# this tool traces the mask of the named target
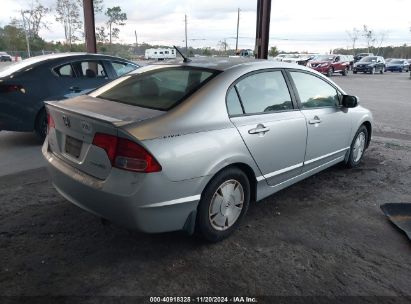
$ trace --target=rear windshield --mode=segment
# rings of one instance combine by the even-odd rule
[[[392,60],[391,63],[396,64],[403,64],[404,62],[404,60]]]
[[[165,68],[124,77],[123,79],[116,81],[116,85],[106,85],[89,95],[108,100],[151,109],[166,111],[174,107],[194,92],[220,72],[214,70],[190,67],[173,67],[171,68]]]
[[[3,77],[8,76],[14,73],[26,68],[30,68],[32,65],[45,60],[46,59],[42,56],[37,56],[39,57],[34,57],[17,62],[0,68],[0,77]]]

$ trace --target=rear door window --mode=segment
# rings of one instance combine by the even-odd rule
[[[97,61],[83,61],[74,63],[77,66],[80,73],[80,77],[89,78],[106,78],[107,74],[101,62]]]
[[[293,110],[293,107],[290,94],[288,88],[281,71],[268,71],[254,74],[239,81],[235,86],[239,94],[244,110],[245,114],[252,114],[279,111]]]
[[[58,76],[63,77],[75,77],[75,74],[73,69],[70,63],[56,68],[54,68],[54,71]]]
[[[175,68],[164,68],[124,77],[116,82],[114,87],[112,83],[102,87],[91,94],[91,96],[141,107],[166,111],[174,107],[194,92],[220,72],[208,69],[188,67],[177,67]]]

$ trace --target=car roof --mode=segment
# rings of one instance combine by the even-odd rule
[[[164,62],[151,64],[150,66],[146,66],[147,69],[151,69],[157,67],[172,67],[185,66],[197,68],[211,69],[219,71],[225,71],[236,67],[245,66],[254,66],[260,68],[302,68],[302,66],[297,65],[290,63],[276,61],[272,60],[258,59],[243,57],[207,57],[203,58],[194,58],[189,62],[184,63],[182,60],[172,60],[165,63]],[[139,69],[139,71],[134,71],[129,74],[144,72],[145,68],[144,66],[143,69]]]
[[[131,62],[127,60],[119,57],[101,54],[88,53],[76,52],[67,52],[65,53],[58,53],[43,55],[32,57],[11,65],[9,65],[0,70],[0,78],[14,73],[19,71],[42,63],[48,61],[62,59],[66,58],[66,59],[79,57],[83,57],[84,59],[88,59],[94,57],[111,59],[116,60],[122,60]]]

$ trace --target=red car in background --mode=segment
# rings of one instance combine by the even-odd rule
[[[308,66],[317,71],[323,74],[326,74],[329,78],[334,73],[340,73],[347,77],[350,66],[350,59],[345,55],[331,54],[329,55],[320,55],[316,56],[313,60],[309,62],[307,66]]]

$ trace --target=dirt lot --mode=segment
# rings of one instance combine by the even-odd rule
[[[225,295],[261,296],[266,295],[295,296],[395,296],[386,301],[411,301],[411,242],[386,219],[378,206],[388,202],[411,202],[411,136],[409,87],[411,79],[399,74],[369,75],[351,75],[346,77],[336,75],[332,78],[349,92],[360,96],[363,105],[373,110],[377,135],[383,137],[374,137],[361,166],[357,169],[349,170],[336,166],[280,192],[250,207],[249,212],[239,231],[223,242],[211,245],[181,233],[149,235],[129,231],[113,225],[103,226],[99,219],[64,200],[52,187],[44,167],[27,171],[40,156],[40,146],[29,139],[22,142],[29,135],[0,134],[0,168],[7,173],[0,172],[0,303],[25,301],[31,304],[34,298],[16,298],[12,296],[88,296],[91,302],[108,302],[107,298],[94,298],[94,296]],[[366,298],[368,303],[380,303],[381,298]],[[18,161],[18,172],[12,175],[6,170],[14,170]],[[128,298],[130,303],[139,303],[138,298]],[[110,303],[118,303],[119,298],[109,298]],[[39,303],[46,303],[50,298],[40,298]],[[79,299],[71,299],[66,303],[77,303]],[[345,303],[352,303],[352,298],[344,299]]]
[[[410,256],[411,244],[408,239],[386,220],[379,208],[382,203],[411,201],[411,143],[375,139],[358,169],[349,170],[336,166],[274,195],[252,206],[240,230],[226,241],[211,245],[180,233],[149,235],[128,231],[116,226],[103,226],[99,219],[72,205],[59,196],[51,186],[45,169],[37,169],[21,174],[0,178],[0,295],[21,295],[272,295],[323,295],[327,296],[348,295],[411,295],[411,267]]]

